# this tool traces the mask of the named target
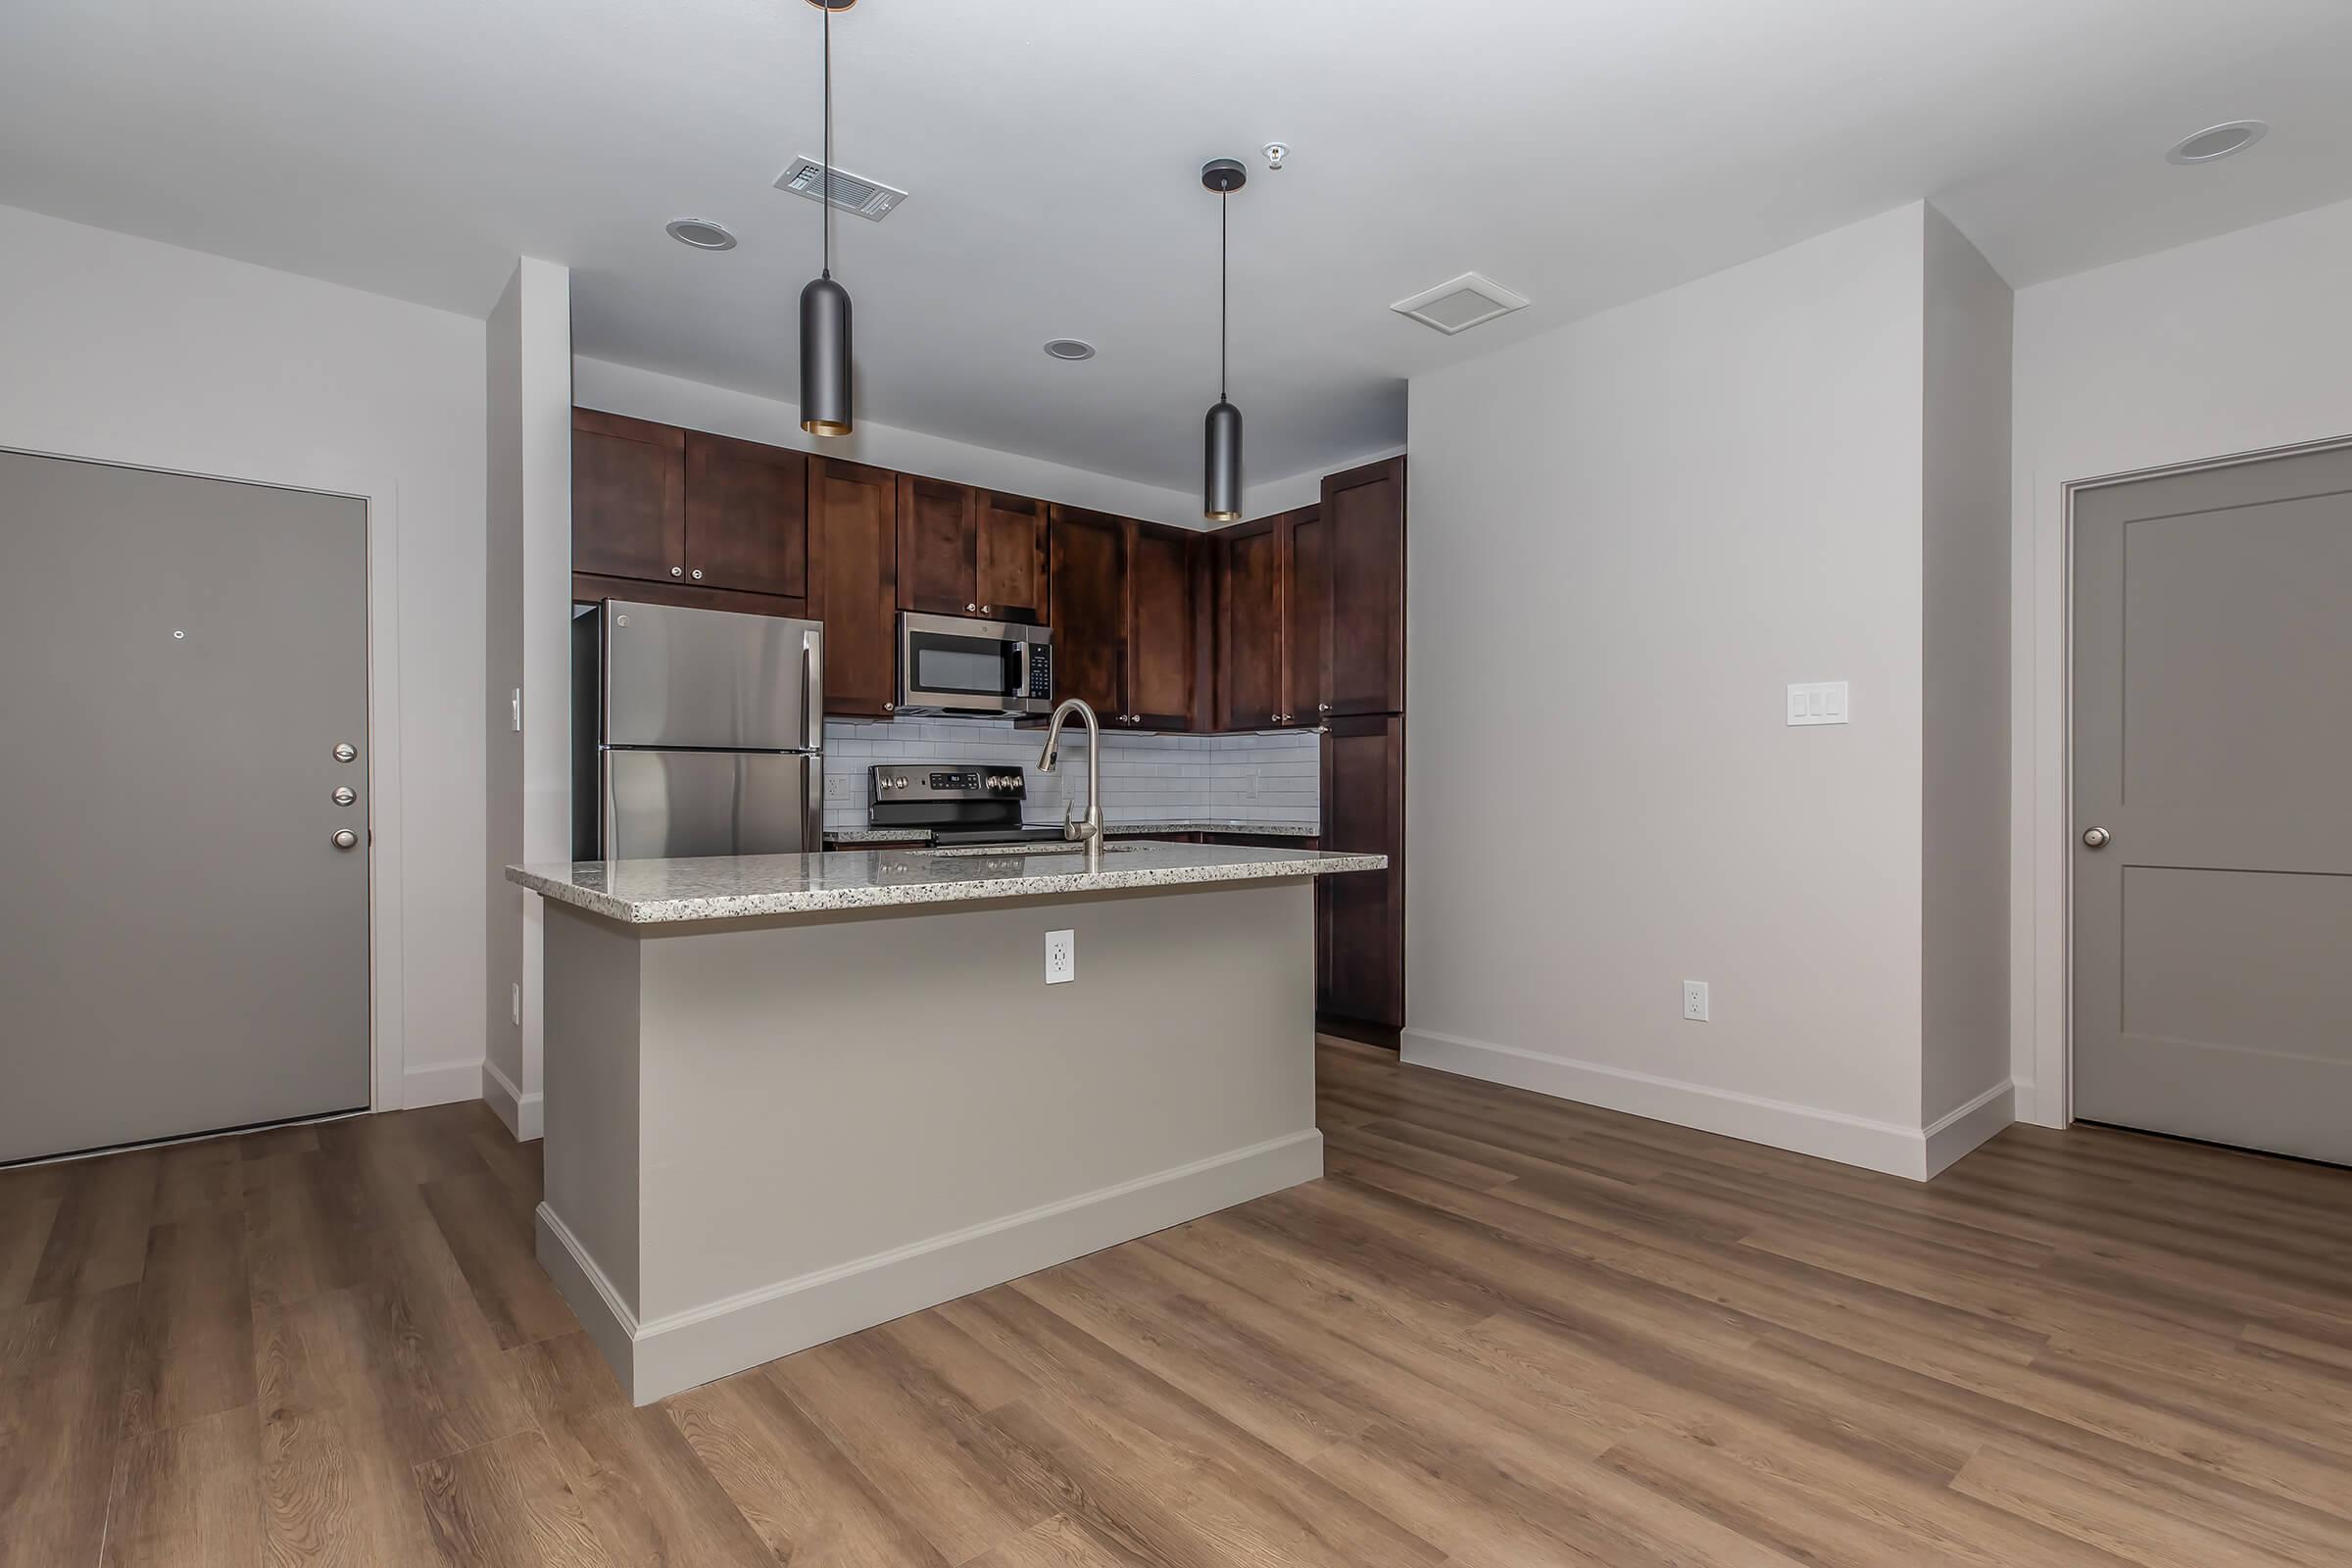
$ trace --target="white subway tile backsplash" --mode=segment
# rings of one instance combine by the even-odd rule
[[[1104,735],[1102,771],[1106,818],[1112,822],[1176,819],[1236,819],[1313,826],[1319,819],[1319,742],[1312,733],[1293,731],[1233,736]],[[1028,817],[1032,822],[1058,821],[1066,793],[1082,809],[1088,747],[1083,733],[1064,733],[1056,772],[1042,775],[1035,766],[1043,733],[1013,728],[1011,721],[932,719],[886,721],[829,720],[826,725],[826,773],[851,779],[847,798],[828,802],[824,814],[828,831],[866,827],[867,770],[876,762],[946,760],[1023,769],[1028,782]]]

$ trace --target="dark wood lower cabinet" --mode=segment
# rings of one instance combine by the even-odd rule
[[[1385,871],[1341,874],[1319,880],[1317,1008],[1321,1025],[1330,1031],[1394,1046],[1404,1021],[1404,718],[1400,715],[1367,715],[1332,719],[1322,747],[1322,847],[1330,852],[1386,854],[1391,863]]]

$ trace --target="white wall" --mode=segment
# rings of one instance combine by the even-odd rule
[[[1932,207],[1927,213],[1924,416],[1924,781],[1922,1116],[1929,1127],[1981,1102],[1999,1102],[1988,1113],[2004,1125],[2012,1116],[2008,981],[2009,524],[2012,291],[1965,236]]]
[[[2022,1111],[2052,1126],[2066,1121],[2068,809],[2066,802],[2066,552],[2064,487],[2070,481],[2352,434],[2352,203],[2344,203],[2020,291],[2016,299],[2013,512],[2012,1022]]]
[[[1866,1163],[1899,1168],[1919,1142],[1921,1082],[1923,207],[1914,205],[1413,381],[1410,390],[1409,670],[1407,1056]],[[1854,720],[1846,727],[1786,728],[1786,682],[1850,680]],[[1679,981],[1711,982],[1713,1022],[1681,1020]]]
[[[568,270],[554,263],[522,258],[487,323],[486,675],[486,939],[484,1097],[518,1139],[537,1138],[543,1126],[544,901],[504,881],[506,863],[561,861],[570,857],[570,306]]]
[[[371,527],[371,719],[378,1105],[392,1107],[478,1095],[482,1054],[482,714],[483,322],[191,251],[0,207],[0,446],[365,496]]]
[[[820,440],[800,430],[796,405],[603,361],[581,358],[574,364],[574,397],[584,407],[838,458],[1184,527],[1205,528],[1199,495],[1168,490],[1030,458],[860,420],[850,436]]]

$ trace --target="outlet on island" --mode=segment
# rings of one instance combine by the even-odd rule
[[[1045,955],[1046,983],[1050,985],[1071,982],[1075,979],[1074,958],[1074,932],[1070,930],[1057,930],[1047,933]]]

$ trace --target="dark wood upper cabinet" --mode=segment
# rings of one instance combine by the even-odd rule
[[[1106,726],[1124,711],[1127,654],[1128,523],[1123,519],[1075,508],[1055,506],[1049,510],[1049,622],[1054,628],[1055,698],[1078,697],[1090,704]]]
[[[981,490],[977,498],[977,597],[981,614],[998,618],[1047,622],[1047,504],[1033,499]]]
[[[1136,729],[1187,730],[1195,726],[1195,662],[1197,625],[1194,596],[1194,553],[1203,537],[1194,530],[1131,521],[1129,540],[1126,719]]]
[[[800,599],[806,596],[808,459],[802,452],[703,432],[685,432],[685,563],[688,581],[710,587]]]
[[[1386,854],[1392,861],[1388,869],[1320,879],[1318,1011],[1356,1021],[1392,1036],[1404,1022],[1403,717],[1394,715],[1344,716],[1331,720],[1322,745],[1321,845],[1330,852]]]
[[[1329,693],[1332,715],[1400,712],[1404,710],[1404,459],[1398,457],[1325,477],[1319,515],[1326,529],[1331,632]]]
[[[824,623],[825,711],[863,716],[885,716],[894,711],[897,693],[898,521],[899,476],[891,471],[833,459],[809,459],[808,473],[808,615]]]
[[[576,571],[610,576],[653,580],[686,579],[685,433],[678,428],[584,409],[574,409],[572,426],[573,564]]]
[[[969,486],[902,473],[898,478],[899,608],[926,612],[958,615],[977,614],[977,493]]]
[[[1225,730],[1260,728],[1279,723],[1286,700],[1285,639],[1286,617],[1281,518],[1268,517],[1220,530],[1215,537],[1218,561],[1217,691],[1214,727]]]
[[[1285,654],[1288,697],[1282,707],[1295,723],[1312,726],[1330,716],[1333,627],[1328,531],[1319,507],[1309,507],[1286,514],[1280,518],[1284,564]]]

